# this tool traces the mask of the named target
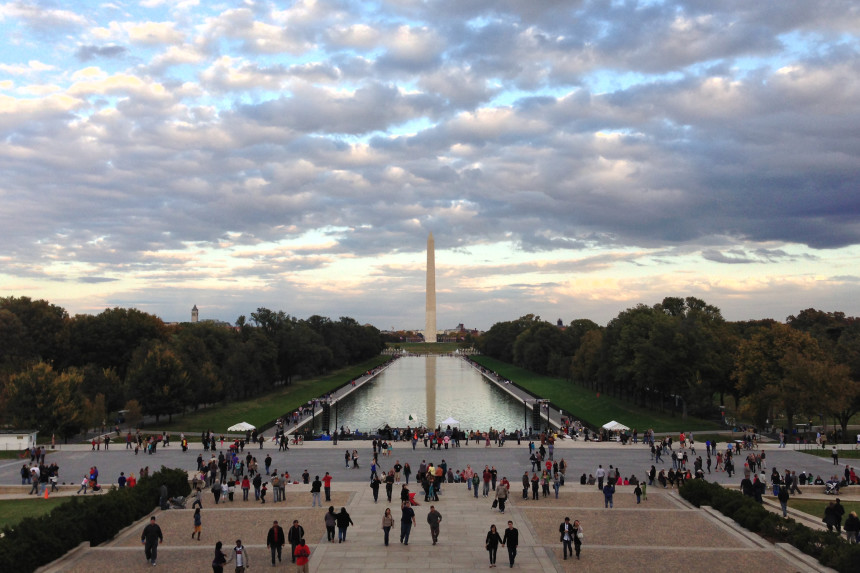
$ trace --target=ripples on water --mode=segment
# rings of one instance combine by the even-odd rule
[[[397,360],[373,381],[339,402],[337,409],[337,425],[364,432],[372,432],[386,424],[401,427],[425,424],[432,428],[449,417],[459,420],[462,430],[487,430],[491,427],[510,431],[523,427],[526,415],[523,404],[489,382],[460,358],[440,356],[404,357]],[[408,421],[409,414],[417,415],[418,423]],[[332,430],[336,426],[332,412]],[[321,421],[317,418],[317,431]]]

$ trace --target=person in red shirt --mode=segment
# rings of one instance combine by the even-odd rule
[[[309,547],[306,544],[304,539],[301,539],[299,543],[294,550],[294,554],[296,559],[297,571],[300,573],[309,573],[309,557],[311,552]]]
[[[326,503],[331,501],[330,497],[332,476],[331,477],[328,471],[322,479],[324,487],[325,499]]]

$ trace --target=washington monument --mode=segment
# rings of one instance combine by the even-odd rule
[[[436,302],[435,279],[435,245],[433,236],[431,231],[427,241],[426,293],[426,314],[424,338],[425,342],[436,342]]]

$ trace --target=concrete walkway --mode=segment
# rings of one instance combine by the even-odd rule
[[[385,501],[383,492],[379,504],[374,502],[370,488],[362,483],[342,483],[331,493],[334,508],[346,507],[355,525],[349,528],[346,544],[327,543],[323,521],[325,509],[311,508],[307,485],[289,486],[286,503],[207,503],[203,511],[202,541],[191,540],[192,513],[189,509],[154,513],[165,535],[165,543],[159,548],[158,569],[169,571],[208,571],[215,540],[223,541],[228,552],[236,538],[242,538],[254,570],[293,571],[287,559],[273,568],[265,544],[266,532],[275,518],[286,528],[296,518],[305,527],[305,537],[312,550],[311,572],[409,571],[468,572],[489,568],[484,539],[491,523],[503,530],[509,518],[519,530],[520,543],[514,569],[524,571],[653,571],[656,567],[667,570],[713,569],[742,567],[759,572],[825,571],[800,560],[791,553],[727,523],[707,511],[691,508],[674,493],[652,490],[640,506],[629,492],[615,495],[614,509],[604,509],[603,496],[588,486],[566,486],[558,499],[523,500],[516,485],[504,516],[490,508],[490,498],[475,497],[461,484],[446,486],[436,505],[443,517],[439,544],[433,547],[426,519],[429,507],[419,495],[421,505],[415,508],[418,522],[407,547],[398,542],[399,527],[392,529],[390,546],[384,547],[381,520],[385,506],[399,514],[398,504]],[[125,572],[153,570],[145,561],[139,538],[147,517],[99,548],[83,548],[43,570],[69,573],[113,570],[119,562]],[[566,515],[582,521],[586,537],[580,561],[562,558],[557,528]],[[497,567],[509,569],[507,550],[500,547]]]

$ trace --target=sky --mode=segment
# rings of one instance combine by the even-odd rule
[[[109,307],[133,307],[171,321],[188,321],[194,304],[202,317],[232,322],[262,306],[297,316],[351,317],[382,329],[424,328],[425,241],[432,231],[436,243],[437,325],[483,328],[530,313],[552,322],[588,318],[603,325],[629,306],[658,303],[666,296],[696,296],[720,308],[728,321],[786,317],[809,307],[860,316],[860,4],[850,0],[526,1],[509,0],[235,1],[162,0],[93,2],[0,1],[0,295],[45,299],[75,314],[95,314]]]

